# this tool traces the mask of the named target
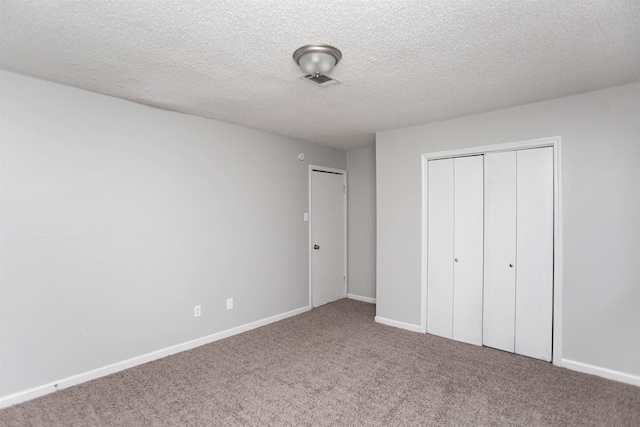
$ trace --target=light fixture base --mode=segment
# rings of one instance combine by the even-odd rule
[[[319,88],[323,88],[337,84],[342,83],[342,82],[332,75],[327,74],[317,77],[311,74],[304,74],[299,76],[299,78]]]

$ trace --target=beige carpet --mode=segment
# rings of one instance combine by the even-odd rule
[[[296,317],[80,385],[0,411],[0,426],[140,426],[144,425],[193,426],[241,425],[256,426],[309,426],[516,425],[521,426],[554,425],[640,426],[640,388],[555,367],[547,363],[495,350],[463,344],[428,335],[405,331],[374,323],[375,306],[351,300],[340,300]]]

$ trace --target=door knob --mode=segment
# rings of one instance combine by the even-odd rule
[[[509,264],[509,268],[510,266],[512,269],[513,265],[514,264]]]
[[[315,250],[319,250],[320,246],[319,248],[319,244],[318,246],[317,244],[313,246],[314,251]]]
[[[457,262],[458,262],[458,258],[455,258],[454,261]]]

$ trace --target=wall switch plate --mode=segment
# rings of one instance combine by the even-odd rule
[[[309,220],[309,215],[306,211],[304,214],[304,220],[305,222]]]
[[[194,317],[200,317],[201,315],[201,307],[200,305],[196,305],[195,307],[194,305]]]
[[[227,310],[229,310],[233,309],[233,298],[229,298],[226,300],[226,304]]]

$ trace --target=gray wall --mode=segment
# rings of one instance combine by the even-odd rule
[[[308,305],[308,223],[303,221],[303,213],[308,211],[308,163],[346,169],[346,152],[222,123],[154,108],[1,71],[1,181],[0,397]],[[227,312],[224,300],[233,296],[236,308]],[[193,306],[202,305],[202,317],[193,318]],[[296,158],[301,151],[307,155],[303,163]]]
[[[640,83],[601,91],[472,116],[377,134],[377,316],[415,325],[420,325],[421,255],[421,153],[518,141],[559,135],[562,139],[563,159],[563,268],[563,358],[632,375],[640,376],[640,218]]]
[[[375,157],[375,146],[366,148],[356,149],[347,152],[348,186],[348,294],[353,297],[364,297],[368,299],[375,299],[376,295],[375,291],[376,239]]]

